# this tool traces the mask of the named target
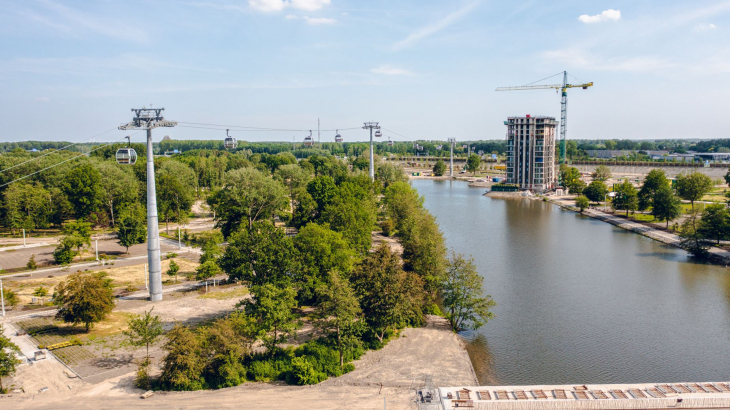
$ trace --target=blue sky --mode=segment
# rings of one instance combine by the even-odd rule
[[[526,114],[559,116],[559,97],[555,91],[495,92],[495,87],[527,84],[566,70],[574,76],[569,81],[595,81],[594,88],[569,92],[568,139],[613,138],[722,138],[728,136],[727,115],[730,81],[730,1],[633,0],[501,1],[477,0],[436,1],[272,0],[94,0],[0,0],[0,115],[3,124],[0,140],[83,140],[130,120],[132,107],[148,106],[165,107],[167,119],[189,122],[294,129],[316,129],[318,117],[324,129],[357,127],[365,121],[380,121],[384,127],[410,139],[503,139],[505,117]],[[174,138],[221,138],[225,131],[180,127],[155,131],[156,140],[167,134]],[[307,132],[234,132],[246,141],[302,139]],[[366,130],[342,131],[346,140],[365,140]],[[114,130],[103,137],[120,138],[124,132]],[[324,132],[322,141],[333,140],[333,132]],[[405,138],[385,131],[397,141]]]

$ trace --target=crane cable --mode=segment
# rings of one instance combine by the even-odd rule
[[[50,152],[44,154],[39,156],[9,167],[2,170],[0,170],[0,174],[4,172],[22,165],[39,159],[70,147],[76,145],[83,143],[88,143],[93,139],[97,137],[117,129],[116,126],[115,128],[105,131],[99,134],[95,135],[91,137],[86,141],[82,141],[75,143],[70,144]]]
[[[55,167],[62,164],[78,158],[82,156],[86,156],[87,154],[82,153],[75,156],[67,159],[55,164],[34,172],[23,176],[11,181],[4,184],[0,185],[0,189],[1,188],[37,174],[44,171]],[[107,147],[115,144],[126,139],[126,137],[119,140],[111,142],[105,145],[102,145],[89,151],[89,154],[99,149]],[[141,131],[136,132],[138,133],[131,134],[134,135],[140,133]]]

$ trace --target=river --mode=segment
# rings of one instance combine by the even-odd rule
[[[479,272],[484,278],[484,289],[497,303],[495,319],[476,331],[461,333],[469,342],[468,349],[481,384],[525,385],[539,384],[673,382],[730,380],[730,269],[696,262],[684,251],[540,201],[524,199],[502,200],[483,196],[484,188],[469,188],[464,181],[413,180],[412,184],[425,199],[425,206],[436,216],[450,249],[473,257]]]

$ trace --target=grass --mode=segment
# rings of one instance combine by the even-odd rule
[[[632,219],[636,221],[647,222],[655,222],[655,219],[653,215],[647,214],[636,213],[631,216],[631,220]]]
[[[224,300],[236,298],[240,298],[244,297],[249,294],[248,288],[244,287],[238,287],[233,289],[217,291],[210,292],[211,287],[209,284],[209,293],[199,296],[198,295],[198,299],[207,299]]]

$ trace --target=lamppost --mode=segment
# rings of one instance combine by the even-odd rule
[[[164,108],[144,108],[140,109],[132,109],[135,115],[131,122],[117,127],[121,130],[139,129],[147,131],[147,224],[148,238],[147,242],[149,275],[149,292],[151,301],[162,301],[161,261],[160,252],[158,217],[157,211],[155,177],[153,148],[151,131],[155,128],[162,127],[174,127],[178,122],[165,120],[161,115]]]

